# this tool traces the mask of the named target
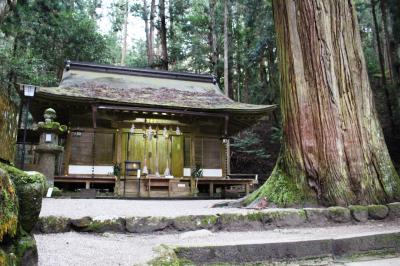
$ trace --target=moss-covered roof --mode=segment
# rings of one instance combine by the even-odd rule
[[[275,107],[268,105],[254,105],[235,102],[224,95],[216,84],[212,83],[212,78],[208,79],[203,77],[188,79],[178,74],[158,75],[153,76],[134,72],[120,73],[108,70],[104,67],[103,69],[77,69],[71,68],[65,71],[59,87],[40,87],[37,91],[38,95],[44,95],[58,97],[71,101],[80,100],[94,101],[96,102],[140,106],[163,107],[168,108],[197,110],[253,113],[265,113]]]

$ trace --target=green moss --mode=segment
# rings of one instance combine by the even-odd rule
[[[269,213],[261,212],[253,212],[246,215],[246,216],[249,221],[263,221],[265,217],[269,217],[270,216]]]
[[[276,166],[273,172],[267,182],[257,190],[248,196],[244,202],[246,206],[257,199],[264,197],[266,198],[268,202],[272,202],[278,205],[284,207],[292,205],[297,204],[303,203],[305,199],[304,194],[297,186],[294,179],[287,175]]]
[[[351,212],[361,212],[368,211],[368,210],[367,206],[357,205],[351,205],[347,208],[349,208]]]
[[[105,223],[101,221],[97,220],[93,220],[86,229],[88,231],[93,232],[97,232],[101,230],[105,225]]]
[[[62,196],[62,190],[61,190],[57,187],[53,187],[52,197],[58,197]]]
[[[155,259],[154,259],[148,263],[148,265],[155,266],[190,266],[195,265],[194,263],[186,259],[178,258],[177,253],[178,251],[179,253],[179,248],[177,248],[173,249],[173,248],[166,245],[160,245],[159,247],[154,250],[159,254]]]
[[[210,215],[208,216],[207,216],[201,219],[201,226],[211,226],[216,224],[218,220],[218,217],[215,215]]]
[[[14,186],[9,177],[9,175],[0,169],[0,243],[5,235],[12,237],[17,233],[18,215],[18,200]]]
[[[30,175],[27,173],[17,168],[0,162],[0,169],[4,169],[10,176],[12,180],[16,186],[28,184],[38,183],[42,183],[43,185],[44,190],[46,186],[46,181],[44,176],[43,175],[39,173]]]

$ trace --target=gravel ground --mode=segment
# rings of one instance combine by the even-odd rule
[[[371,223],[360,225],[341,226],[321,228],[279,229],[270,231],[254,232],[226,232],[212,233],[206,230],[182,233],[183,234],[157,235],[112,234],[106,233],[102,235],[90,234],[85,234],[73,232],[58,234],[35,235],[38,246],[40,266],[100,265],[104,266],[113,265],[144,265],[156,255],[154,249],[162,244],[181,246],[210,245],[229,245],[284,242],[316,239],[337,238],[342,238],[367,235],[378,233],[400,232],[399,220],[395,222]],[[396,263],[386,265],[399,265],[400,258],[393,258],[389,260],[382,260],[381,262]],[[374,264],[351,264],[354,265],[376,265]]]
[[[208,215],[222,213],[246,213],[252,211],[247,209],[233,208],[210,208],[217,203],[226,202],[226,200],[127,200],[105,199],[43,199],[42,208],[40,216],[48,216],[53,215],[58,216],[62,216],[70,218],[80,218],[86,216],[90,216],[99,220],[122,217],[143,217],[147,216],[172,217],[187,215]]]

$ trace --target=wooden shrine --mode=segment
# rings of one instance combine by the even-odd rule
[[[57,111],[57,121],[68,126],[68,132],[59,138],[64,150],[59,156],[54,179],[56,186],[68,183],[84,183],[88,189],[96,184],[114,184],[117,195],[124,197],[189,197],[203,192],[210,196],[221,196],[221,189],[230,186],[245,186],[247,194],[254,182],[254,176],[242,175],[238,177],[230,174],[229,145],[229,137],[257,122],[261,118],[266,116],[275,106],[245,104],[236,102],[224,96],[212,76],[187,73],[183,73],[74,62],[67,61],[62,79],[58,87],[37,87],[31,110],[34,119],[40,119],[45,109],[52,108]]]

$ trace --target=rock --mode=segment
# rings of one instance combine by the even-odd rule
[[[16,239],[13,240],[7,244],[0,247],[0,265],[11,266],[17,265],[36,266],[38,265],[38,253],[35,239],[30,235],[25,234]]]
[[[328,210],[328,216],[330,220],[336,223],[346,223],[351,221],[351,217],[350,210],[346,208],[337,206],[333,207],[330,207],[326,210]]]
[[[172,225],[172,221],[170,219],[164,218],[152,217],[148,217],[140,218],[135,217],[131,218],[127,218],[126,221],[126,229],[128,232],[135,233],[150,233],[164,230],[168,227]]]
[[[200,218],[195,216],[181,216],[172,219],[172,227],[178,231],[192,231],[201,228],[202,223]]]
[[[385,219],[388,215],[389,211],[388,207],[384,205],[370,205],[366,208],[368,208],[368,213],[370,218],[376,220],[381,220]]]
[[[304,208],[304,209],[307,219],[308,222],[314,225],[323,225],[328,223],[329,221],[328,214],[328,210],[324,208]]]
[[[262,219],[261,215],[257,215],[255,214],[251,215],[231,214],[226,213],[220,215],[217,220],[214,228],[218,230],[229,231],[239,231],[256,230],[260,230],[264,227],[263,226],[261,219]]]
[[[392,218],[400,218],[400,202],[393,202],[395,203],[391,203],[387,204],[387,206],[389,210],[389,217]]]
[[[289,210],[279,210],[268,213],[271,215],[273,222],[274,225],[278,227],[284,227],[289,226],[287,227],[293,226],[297,226],[305,223],[306,221],[306,214],[304,210],[300,210],[292,209],[294,210],[287,209]]]
[[[43,187],[41,182],[35,182],[37,183],[32,183],[21,186],[18,187],[19,207],[20,208],[19,215],[19,220],[22,227],[26,232],[31,232],[38,220],[41,209],[42,203]]]
[[[92,222],[92,218],[87,216],[82,218],[76,219],[72,219],[71,222],[71,227],[72,227],[78,231],[84,230],[88,227],[89,227]]]
[[[53,197],[61,197],[62,195],[62,190],[61,190],[57,187],[53,187],[52,196]]]
[[[366,206],[356,205],[352,205],[348,207],[354,220],[358,222],[366,222],[368,219],[368,209]]]
[[[18,200],[13,183],[11,181],[8,174],[0,168],[0,214],[1,212],[0,219],[0,243],[2,242],[3,238],[8,237],[13,237],[17,233],[18,215]]]
[[[24,230],[29,233],[35,225],[39,217],[39,214],[41,210],[42,198],[45,188],[46,181],[44,176],[37,172],[25,172],[12,166],[1,164],[0,167],[6,170],[8,173],[15,186],[19,201],[19,211],[18,218],[21,225]]]
[[[42,217],[39,219],[38,226],[40,232],[45,233],[59,233],[68,232],[70,229],[70,219],[64,217],[48,216],[46,217]]]
[[[25,265],[34,266],[38,265],[38,252],[36,244],[34,237],[30,235],[26,235],[18,240],[15,244],[15,253],[18,259],[20,265]]]
[[[86,227],[81,231],[92,232],[100,233],[109,232],[121,232],[119,233],[125,232],[125,219],[121,218],[117,218],[119,219],[103,220],[105,221],[94,220],[89,224],[90,225]]]

